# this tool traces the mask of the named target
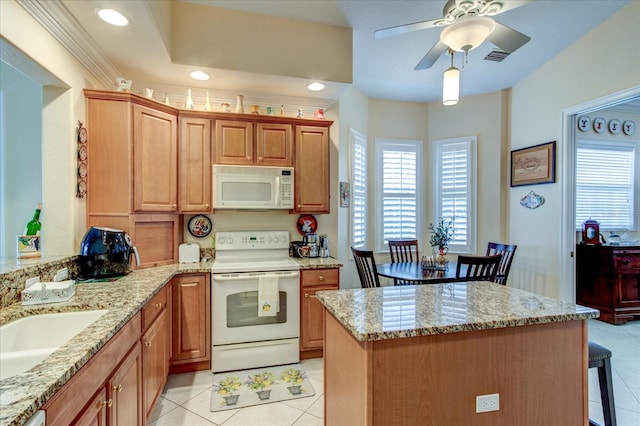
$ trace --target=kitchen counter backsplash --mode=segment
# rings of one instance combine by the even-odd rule
[[[57,271],[65,267],[69,269],[70,277],[78,276],[79,270],[76,260],[78,256],[46,256],[35,259],[11,260],[4,260],[0,261],[0,309],[21,301],[21,291],[24,290],[26,280],[33,277],[39,276],[41,281],[51,281]]]

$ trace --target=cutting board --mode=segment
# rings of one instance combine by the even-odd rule
[[[198,243],[183,243],[179,245],[179,263],[198,263],[200,260],[200,248]]]

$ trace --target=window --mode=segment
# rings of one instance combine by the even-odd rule
[[[377,209],[377,218],[376,229],[378,230],[377,251],[388,251],[388,239],[417,239],[421,234],[422,227],[421,202],[418,182],[421,182],[420,166],[422,165],[422,141],[406,140],[377,139],[376,143]]]
[[[477,138],[473,136],[460,138],[435,141],[433,145],[434,153],[435,189],[434,187],[435,201],[434,224],[439,217],[446,218],[454,217],[454,236],[452,241],[449,245],[449,252],[466,253],[474,253],[476,245],[476,218],[477,214],[476,197],[476,150]]]
[[[354,129],[350,129],[350,157],[351,199],[351,245],[356,248],[365,248],[367,244],[367,146],[366,137],[362,134]]]
[[[576,145],[576,230],[581,230],[583,221],[591,218],[599,222],[601,230],[616,230],[635,231],[637,227],[638,208],[637,183],[640,179],[637,166],[638,158],[638,149],[636,144],[620,141],[612,142],[578,139]]]

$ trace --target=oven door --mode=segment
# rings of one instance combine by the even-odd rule
[[[212,274],[212,342],[213,346],[238,343],[264,341],[299,337],[299,271],[280,271],[276,272],[262,272],[219,274]],[[278,277],[279,311],[276,316],[258,316],[258,291],[260,275],[274,275]]]

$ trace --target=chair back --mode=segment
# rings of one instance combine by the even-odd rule
[[[503,256],[499,266],[495,281],[500,284],[506,285],[507,280],[511,265],[517,246],[518,245],[511,245],[492,242],[489,242],[486,253],[487,256],[499,254]]]
[[[458,257],[456,269],[456,279],[464,278],[471,281],[495,281],[498,269],[502,257],[501,253],[497,255],[489,256],[469,256],[459,255]],[[466,265],[466,270],[464,274],[461,274],[462,265]]]
[[[380,287],[380,284],[373,252],[368,250],[359,250],[351,247],[362,288],[367,288]]]
[[[410,262],[419,261],[418,244],[418,239],[403,239],[401,240],[388,240],[389,250],[392,264],[393,263]]]

